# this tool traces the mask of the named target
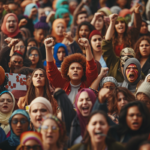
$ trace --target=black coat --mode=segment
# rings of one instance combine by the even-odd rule
[[[9,142],[8,141],[7,139],[6,141],[5,141],[1,143],[0,144],[0,149],[3,150],[16,150],[17,146],[10,146]]]
[[[68,138],[69,136],[68,141],[68,147],[71,147],[76,139],[77,138],[81,135],[81,131],[80,126],[79,119],[78,119],[76,111],[75,111],[73,106],[70,100],[64,90],[60,89],[62,90],[57,91],[54,95],[54,97],[57,101],[59,106],[62,113],[62,120],[65,122]]]
[[[150,55],[149,57],[145,63],[142,68],[142,72],[143,72],[145,76],[149,73],[150,73]]]

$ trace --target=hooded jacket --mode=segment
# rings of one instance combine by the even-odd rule
[[[137,92],[136,91],[136,88],[138,84],[142,77],[141,76],[141,69],[140,62],[135,58],[129,58],[126,62],[124,66],[123,73],[124,77],[124,81],[123,82],[122,87],[124,87],[131,91],[133,93]],[[126,76],[126,71],[127,67],[131,64],[135,64],[137,66],[138,72],[138,76],[136,80],[137,81],[132,82],[134,83],[129,82]]]

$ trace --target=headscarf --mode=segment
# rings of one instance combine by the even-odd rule
[[[68,9],[64,8],[59,8],[58,10],[57,8],[55,15],[55,19],[62,18],[63,18],[63,14],[68,13],[70,18],[70,20],[68,24],[67,23],[67,27],[70,27],[72,23],[73,18]]]
[[[53,56],[56,61],[57,68],[58,67],[60,67],[62,62],[63,61],[59,61],[57,55],[58,50],[61,46],[62,47],[65,49],[66,56],[68,56],[68,51],[66,45],[61,43],[57,43],[54,47],[54,52]]]
[[[18,114],[20,114],[26,117],[29,123],[28,130],[29,132],[30,128],[30,119],[29,115],[26,111],[21,109],[18,109],[14,111],[11,116],[9,120],[10,128],[11,134],[10,132],[10,137],[7,138],[8,142],[9,142],[10,146],[18,146],[20,143],[20,137],[15,134],[14,133],[11,126],[11,121],[14,116]]]
[[[122,87],[126,87],[128,89],[132,92],[135,92],[136,88],[135,86],[136,86],[141,79],[141,66],[139,61],[135,58],[129,58],[125,63],[125,64],[123,69],[124,81],[122,85]],[[126,76],[126,68],[131,64],[135,64],[137,66],[138,72],[138,76],[135,82],[131,83],[129,82]]]
[[[61,8],[69,9],[69,4],[69,3],[68,0],[57,0],[56,6],[56,10],[60,9]],[[68,4],[63,4],[64,2],[67,3],[68,3]]]
[[[29,113],[30,115],[31,107],[32,105],[36,103],[40,103],[44,104],[47,108],[49,112],[49,113],[53,113],[52,106],[51,104],[46,98],[42,97],[38,97],[34,99],[31,103],[29,109]]]
[[[37,141],[40,146],[41,146],[42,150],[44,150],[42,142],[42,137],[40,133],[32,131],[28,131],[23,133],[22,133],[20,137],[20,144],[17,148],[17,150],[21,150],[19,149],[29,140],[33,140]]]
[[[5,131],[6,135],[7,135],[10,130],[10,127],[9,122],[8,122],[11,115],[15,106],[15,99],[12,93],[8,91],[4,91],[0,93],[0,96],[4,94],[4,93],[8,93],[12,98],[13,102],[13,106],[10,112],[6,113],[2,113],[0,110],[0,120],[1,128]]]
[[[121,10],[122,9],[118,6],[112,6],[114,7],[110,7],[112,8],[110,9],[113,15],[114,14],[119,14],[119,13]]]
[[[20,32],[18,24],[18,19],[16,15],[12,13],[7,13],[9,14],[5,15],[1,28],[1,31],[9,37],[13,38],[13,37],[17,36]],[[13,16],[17,22],[17,26],[16,30],[12,33],[8,32],[6,28],[6,24],[8,17],[11,17],[9,16]]]
[[[132,58],[128,56],[129,55],[131,55],[133,57],[135,57],[135,52],[132,48],[128,47],[127,47],[123,49],[122,49],[120,53],[120,60],[123,67],[127,59]],[[127,53],[128,55],[126,55]]]
[[[104,84],[104,83],[109,82],[110,82],[114,83],[116,87],[118,86],[118,82],[117,81],[114,77],[110,76],[106,76],[108,77],[104,77],[101,81],[100,86],[102,88]]]
[[[25,8],[24,15],[25,15],[29,16],[31,12],[32,8],[34,8],[35,7],[38,11],[38,8],[36,4],[32,3],[30,4],[28,4]],[[36,24],[38,21],[38,12],[36,16],[37,17],[33,20],[33,24]]]
[[[57,35],[57,33],[55,31],[56,26],[60,23],[62,23],[64,25],[65,29],[66,32],[66,24],[64,20],[65,19],[56,19],[53,23],[52,27],[52,31],[51,35],[55,37],[57,42],[61,43],[63,41],[64,37],[64,35],[61,36]]]
[[[92,105],[91,112],[92,110],[92,109],[96,100],[96,96],[94,92],[90,89],[86,88],[84,88],[80,90],[77,94],[75,100],[75,105],[77,113],[78,118],[80,123],[81,130],[81,134],[83,137],[85,129],[88,121],[88,117],[83,117],[79,110],[77,106],[77,104],[79,97],[82,92],[87,92],[89,96],[92,103]]]

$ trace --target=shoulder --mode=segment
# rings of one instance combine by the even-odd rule
[[[108,146],[108,150],[125,150],[125,148],[121,143],[117,142],[114,142]]]
[[[86,150],[85,145],[81,143],[79,144],[77,144],[73,146],[69,149],[67,150]]]

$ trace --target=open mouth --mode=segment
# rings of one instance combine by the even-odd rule
[[[3,106],[4,109],[7,109],[9,107],[7,106]]]
[[[73,74],[73,76],[78,76],[78,74]]]
[[[97,45],[97,48],[101,48],[101,46],[99,45]]]
[[[54,137],[51,135],[49,136],[47,136],[47,138],[52,139]]]
[[[131,73],[129,76],[130,79],[133,80],[135,76],[133,76],[135,75]]]
[[[123,29],[123,27],[121,26],[117,29]]]
[[[138,122],[134,122],[132,123],[134,127],[138,127],[139,125],[139,123]]]
[[[37,121],[41,122],[42,120],[42,118],[38,118]]]
[[[14,25],[10,25],[9,28],[11,30],[15,29],[14,28]]]
[[[86,35],[81,35],[82,38],[86,38]]]

